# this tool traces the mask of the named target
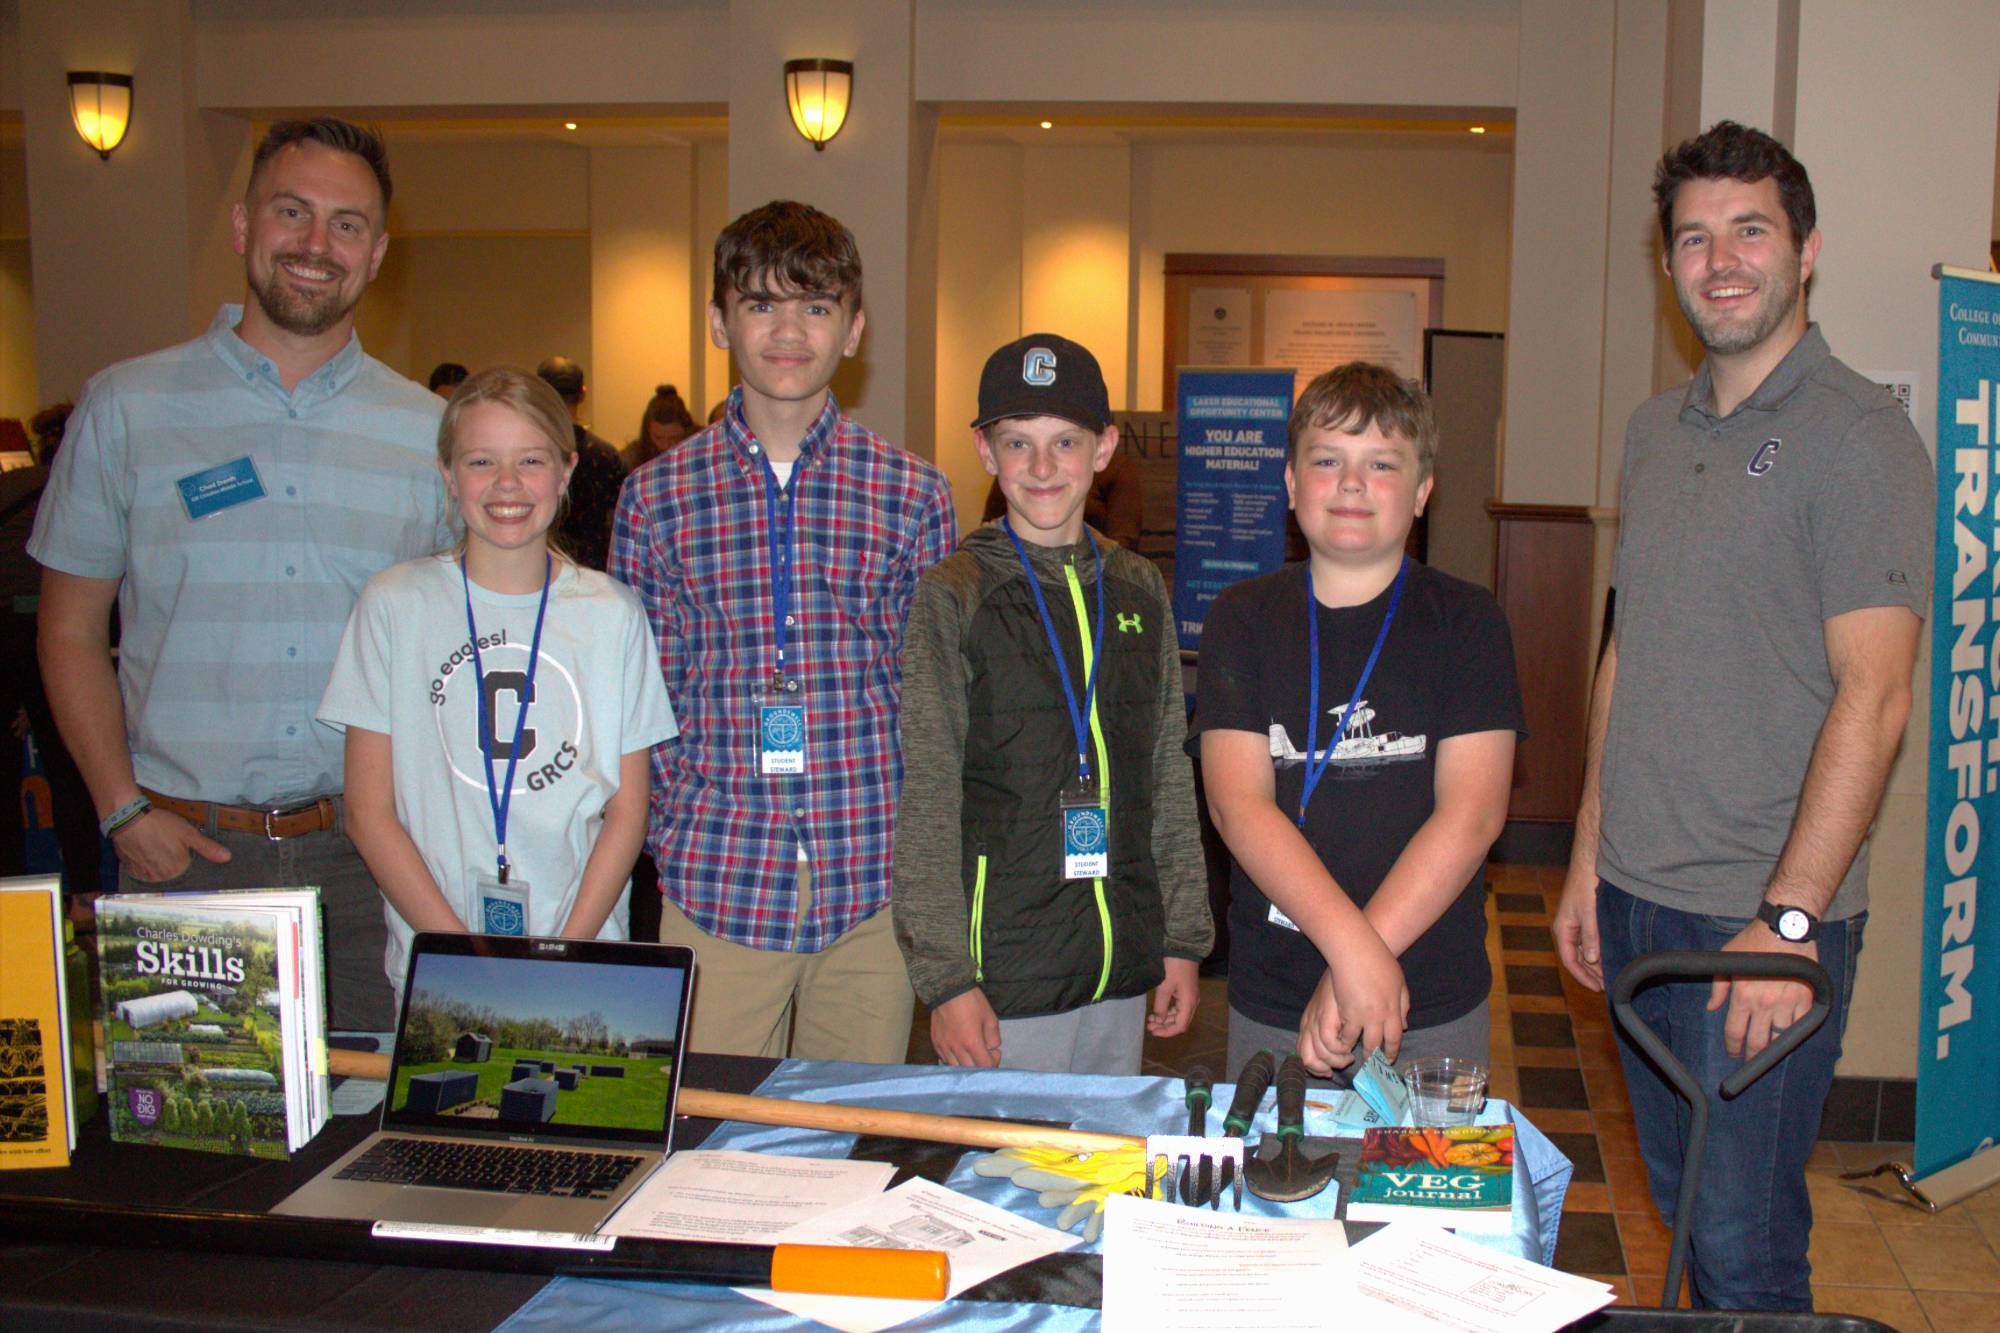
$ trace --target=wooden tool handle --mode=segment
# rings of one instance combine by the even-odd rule
[[[1143,1137],[1046,1127],[1007,1121],[724,1093],[683,1087],[677,1107],[684,1113],[718,1119],[877,1135],[989,1148],[1036,1147],[1081,1154],[1120,1149],[1144,1149]]]
[[[904,1138],[988,1148],[1035,1147],[1080,1154],[1119,1149],[1144,1149],[1143,1137],[1056,1128],[1006,1121],[718,1092],[683,1086],[676,1107],[683,1114],[723,1120]],[[330,1074],[380,1080],[388,1078],[389,1059],[386,1055],[329,1048],[327,1055]]]

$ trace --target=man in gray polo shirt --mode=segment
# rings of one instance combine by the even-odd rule
[[[313,721],[351,605],[365,581],[384,566],[449,545],[453,531],[434,451],[442,400],[363,354],[353,331],[356,304],[384,258],[390,182],[381,140],[350,123],[324,118],[275,124],[256,151],[245,199],[233,211],[236,250],[245,257],[249,300],[222,308],[202,338],[111,367],[91,379],[71,420],[28,549],[43,566],[39,650],[53,711],[120,861],[123,891],[317,885],[323,892],[332,1026],[377,1031],[394,1025],[381,895],[341,826],[341,737]],[[107,637],[114,603],[123,629],[115,675]]]
[[[1709,354],[1692,382],[1642,405],[1627,428],[1614,624],[1592,696],[1585,786],[1573,855],[1554,929],[1564,966],[1594,990],[1636,956],[1664,948],[1776,952],[1817,959],[1833,979],[1832,1016],[1780,1066],[1732,1102],[1711,1096],[1711,1138],[1693,1214],[1690,1281],[1696,1306],[1810,1311],[1810,1204],[1803,1175],[1839,1052],[1867,906],[1866,838],[1903,732],[1932,558],[1933,469],[1918,436],[1892,396],[1838,362],[1806,314],[1805,289],[1821,245],[1806,171],[1770,136],[1724,121],[1666,154],[1654,184],[1668,271],[1684,313]],[[1808,1009],[1809,990],[1796,982],[1724,978],[1642,990],[1635,1007],[1708,1090]],[[1653,1199],[1671,1224],[1683,1169],[1681,1101],[1635,1047],[1620,1048]]]

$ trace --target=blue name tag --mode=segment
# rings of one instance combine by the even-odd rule
[[[199,520],[240,504],[264,497],[266,492],[252,460],[246,456],[181,478],[175,483],[190,520]]]

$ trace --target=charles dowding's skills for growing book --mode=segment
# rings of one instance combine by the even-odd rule
[[[97,927],[112,1138],[122,1141],[282,1158],[312,1138],[328,1115],[324,1055],[325,1013],[316,891],[272,891],[228,893],[108,896],[97,903]]]

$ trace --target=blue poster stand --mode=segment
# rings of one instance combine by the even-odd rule
[[[1991,1153],[2000,1124],[1994,1070],[2000,1063],[2000,696],[2000,639],[1996,639],[1996,518],[2000,510],[2000,278],[1966,270],[1940,269],[1940,336],[1937,405],[1937,514],[1929,733],[1927,841],[1923,922],[1923,969],[1919,1020],[1915,1168],[1920,1177],[1956,1168],[1946,1187],[1923,1189],[1940,1207],[2000,1173],[2000,1156]],[[1983,1169],[1971,1161],[1986,1153]]]
[[[1221,590],[1244,579],[1276,569],[1284,560],[1288,503],[1283,477],[1295,375],[1291,369],[1182,368],[1177,375],[1177,516],[1173,603],[1181,649],[1198,650],[1206,610]]]

